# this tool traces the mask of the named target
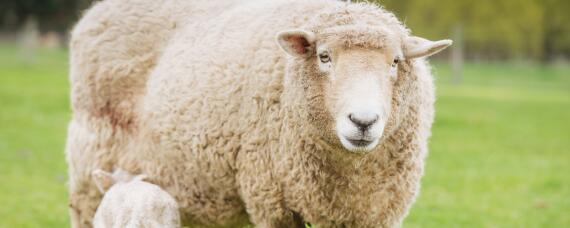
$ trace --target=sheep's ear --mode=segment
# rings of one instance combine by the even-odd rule
[[[423,57],[427,57],[437,53],[443,50],[452,44],[452,40],[447,39],[443,40],[436,41],[432,41],[419,37],[411,36],[404,39],[403,47],[405,59],[410,59]]]
[[[306,58],[310,57],[313,53],[315,49],[315,41],[316,39],[314,33],[308,31],[302,30],[289,30],[283,31],[278,33],[277,37],[277,41],[280,47],[286,52],[292,56],[302,58]]]
[[[98,169],[94,171],[93,170],[92,175],[93,179],[97,187],[101,193],[105,193],[114,183],[115,185],[115,180],[112,174],[108,172]]]

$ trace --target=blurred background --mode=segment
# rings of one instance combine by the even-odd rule
[[[432,39],[452,38],[455,42],[453,48],[433,58],[432,63],[438,89],[435,120],[426,170],[421,193],[403,227],[570,227],[570,0],[385,0],[375,2],[394,12],[417,35]],[[65,141],[67,122],[70,118],[67,43],[69,31],[84,10],[92,4],[92,0],[0,0],[0,227],[68,227],[66,180],[67,176],[63,150]]]

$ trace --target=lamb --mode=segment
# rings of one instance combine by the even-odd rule
[[[101,198],[89,174],[99,167],[109,170],[119,166],[132,173],[145,173],[149,182],[159,186],[177,201],[183,225],[202,227],[238,227],[250,224],[260,227],[302,227],[305,222],[321,227],[398,227],[418,194],[433,116],[434,90],[433,79],[424,57],[435,54],[451,44],[449,40],[431,41],[411,35],[408,29],[390,12],[371,4],[323,0],[225,1],[167,1],[159,4],[149,0],[105,0],[89,10],[73,31],[71,41],[71,69],[73,118],[70,122],[66,152],[70,178],[70,211],[73,227],[89,227]]]
[[[100,191],[105,194],[95,214],[93,222],[93,227],[130,227],[134,228],[145,227],[180,227],[180,220],[177,203],[170,195],[159,187],[150,183],[144,181],[145,175],[133,175],[120,169],[111,174],[99,169],[93,172],[93,178]]]

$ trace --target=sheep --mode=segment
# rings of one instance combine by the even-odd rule
[[[372,4],[322,0],[232,1],[200,2],[166,1],[159,7],[150,0],[105,1],[94,6],[75,27],[71,39],[71,78],[73,117],[70,123],[66,151],[70,180],[70,212],[73,227],[88,227],[101,197],[88,174],[98,167],[109,169],[119,166],[132,173],[145,173],[149,181],[170,194],[178,204],[183,225],[203,227],[238,227],[250,224],[260,227],[301,227],[307,222],[320,227],[398,227],[418,194],[434,112],[434,91],[433,78],[425,58],[451,46],[451,40],[431,41],[415,36],[390,12]],[[154,18],[162,18],[154,23],[148,23]]]
[[[144,181],[145,175],[133,175],[120,169],[111,174],[97,168],[92,175],[96,185],[104,196],[94,216],[93,223],[94,227],[159,227],[180,227],[180,220],[177,203],[170,195],[157,186]]]

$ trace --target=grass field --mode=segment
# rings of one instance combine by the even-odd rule
[[[463,83],[452,86],[447,65],[436,64],[435,69],[438,87],[437,115],[430,146],[430,154],[420,196],[403,227],[570,227],[570,66],[543,66],[531,64],[466,64]],[[67,72],[67,57],[65,51],[40,51],[32,60],[25,60],[15,48],[5,44],[0,47],[0,227],[68,227],[66,192],[66,168],[63,152],[67,122],[70,117]]]

